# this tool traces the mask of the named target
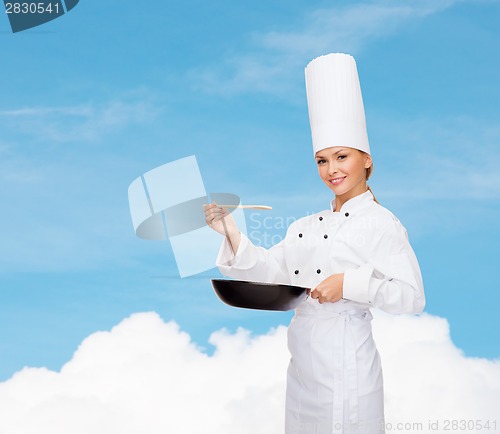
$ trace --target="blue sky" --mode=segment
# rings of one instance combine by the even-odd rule
[[[59,369],[85,337],[98,330],[107,330],[133,312],[156,311],[166,320],[175,319],[199,345],[211,350],[206,338],[216,329],[243,326],[258,334],[289,321],[290,314],[236,310],[223,305],[213,294],[208,278],[221,276],[216,269],[192,278],[179,279],[169,243],[140,240],[135,236],[129,214],[127,188],[134,179],[154,167],[190,155],[196,155],[207,190],[237,193],[245,203],[271,204],[273,211],[247,214],[247,224],[256,242],[285,233],[282,222],[327,208],[331,195],[319,180],[312,156],[304,84],[304,66],[319,54],[340,51],[355,55],[358,65],[375,168],[370,184],[379,202],[395,213],[407,229],[423,273],[429,313],[449,319],[452,340],[467,356],[498,358],[500,338],[495,309],[500,301],[496,261],[499,256],[500,138],[500,62],[498,54],[500,3],[491,0],[356,1],[168,2],[134,3],[84,0],[67,15],[30,31],[12,34],[6,16],[0,22],[0,47],[2,51],[0,118],[0,381],[27,365]],[[257,228],[265,218],[270,230]]]

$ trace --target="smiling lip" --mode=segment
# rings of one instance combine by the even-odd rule
[[[331,184],[336,185],[340,184],[346,177],[345,176],[343,177],[331,179],[329,181]]]

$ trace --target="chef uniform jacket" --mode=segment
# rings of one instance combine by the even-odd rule
[[[337,302],[320,304],[316,299],[308,298],[297,307],[288,329],[288,346],[291,356],[287,374],[285,434],[384,433],[383,382],[380,358],[372,337],[370,308],[375,307],[390,313],[421,313],[425,304],[422,276],[416,257],[409,243],[406,229],[391,212],[374,201],[371,191],[367,191],[350,199],[335,213],[335,198],[331,203],[331,209],[299,219],[290,225],[283,240],[269,249],[253,245],[245,235],[241,233],[241,240],[236,256],[232,252],[228,239],[223,241],[216,263],[222,274],[236,279],[295,285],[313,289],[322,281],[333,274],[344,273],[343,298]]]

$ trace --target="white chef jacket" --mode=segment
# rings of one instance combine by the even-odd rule
[[[313,289],[331,274],[344,273],[343,299],[337,302],[320,304],[316,299],[309,298],[297,307],[288,329],[288,346],[291,358],[287,373],[287,384],[285,430],[287,434],[384,433],[382,370],[379,355],[372,337],[370,308],[375,307],[390,313],[421,313],[425,304],[423,282],[417,259],[409,243],[406,229],[391,212],[374,201],[372,193],[367,191],[345,202],[339,211],[335,212],[335,198],[330,209],[300,219],[291,224],[284,239],[269,249],[255,246],[243,233],[237,253],[233,254],[227,239],[223,241],[216,263],[222,274],[236,279],[296,285]]]

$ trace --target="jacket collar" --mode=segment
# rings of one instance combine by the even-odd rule
[[[352,198],[345,202],[340,208],[339,213],[351,212],[357,209],[365,207],[369,203],[373,201],[374,197],[370,190],[369,190]],[[336,200],[335,198],[330,202],[331,209],[334,213],[336,208]]]

